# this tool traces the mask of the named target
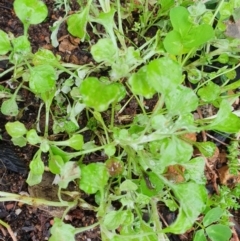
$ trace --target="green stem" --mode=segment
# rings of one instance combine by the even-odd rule
[[[76,202],[69,202],[65,201],[61,202],[51,201],[43,199],[30,197],[17,194],[10,193],[6,192],[0,191],[0,196],[3,196],[1,197],[0,198],[0,202],[12,201],[16,201],[21,202],[25,204],[36,206],[46,205],[47,206],[62,207],[66,207],[71,206],[74,204],[76,204]]]
[[[240,63],[234,67],[230,69],[228,69],[225,71],[216,75],[213,77],[205,81],[195,89],[195,91],[196,93],[199,89],[200,88],[204,85],[205,85],[210,81],[220,76],[230,72],[233,70],[238,69],[236,68],[240,67]],[[227,84],[226,82],[222,87]]]
[[[99,222],[95,223],[89,226],[80,228],[75,228],[74,234],[82,233],[83,232],[94,229],[95,227],[99,225]]]
[[[215,10],[213,15],[209,23],[211,25],[212,25],[216,17],[222,6],[225,1],[226,0],[221,0],[216,10]]]
[[[150,202],[152,209],[152,213],[151,211],[152,217],[152,219],[155,225],[156,229],[156,233],[158,233],[158,240],[164,240],[168,241],[169,240],[166,235],[162,233],[162,225],[160,221],[158,211],[157,204],[159,200],[154,198],[152,198]]]
[[[46,138],[48,137],[48,133],[49,119],[49,115],[50,111],[51,101],[46,101],[45,104],[45,113],[46,115],[45,120],[45,124],[44,137]]]

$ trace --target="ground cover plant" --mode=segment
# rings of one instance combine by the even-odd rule
[[[230,173],[237,176],[239,169],[239,136],[240,132],[239,93],[240,81],[237,75],[239,68],[239,51],[240,39],[232,30],[238,27],[240,2],[236,0],[222,1],[175,1],[171,0],[151,1],[79,1],[79,11],[71,12],[71,0],[56,1],[56,8],[63,8],[65,12],[64,18],[58,19],[52,27],[51,42],[55,48],[59,45],[58,32],[62,24],[66,23],[69,34],[88,44],[94,62],[84,65],[65,63],[50,50],[42,48],[33,53],[28,35],[29,26],[45,21],[48,13],[46,5],[39,0],[14,0],[14,10],[24,27],[23,36],[16,37],[0,30],[0,53],[3,60],[7,60],[12,64],[1,76],[12,72],[9,87],[1,86],[1,113],[14,118],[4,126],[14,145],[21,147],[28,145],[36,146],[37,150],[30,163],[27,181],[29,186],[38,185],[42,180],[44,172],[48,171],[56,175],[54,182],[58,187],[58,200],[51,201],[29,196],[0,192],[0,201],[14,200],[31,205],[44,205],[56,207],[65,207],[61,217],[55,217],[49,241],[62,240],[74,240],[77,233],[99,227],[101,232],[101,240],[171,240],[171,234],[190,234],[191,240],[198,241],[210,240],[217,241],[226,241],[231,239],[234,226],[231,220],[230,209],[238,209],[239,187],[237,183],[230,187],[225,185],[219,186],[214,175],[216,164],[210,162],[218,149],[219,142],[215,142],[209,137],[216,133],[220,136],[227,137],[228,162],[227,167]],[[22,110],[18,107],[21,100],[19,93],[20,89],[25,89],[41,101],[39,113],[34,125],[30,127],[18,120]],[[76,228],[66,223],[64,219],[68,211],[77,207],[83,209],[94,211],[98,221],[87,227]],[[167,221],[161,216],[161,207],[165,207],[176,215],[173,220]],[[102,158],[88,163],[86,156],[95,153]],[[80,188],[76,191],[69,191],[68,186],[72,181]],[[89,203],[83,198],[87,195],[94,197],[94,203]],[[39,125],[42,114],[45,120],[44,129]],[[211,183],[214,189],[210,194],[206,185]],[[127,110],[134,104],[134,109],[129,116]],[[11,230],[5,222],[1,220],[1,224]],[[47,156],[47,163],[42,158]],[[90,40],[94,34],[94,41]]]

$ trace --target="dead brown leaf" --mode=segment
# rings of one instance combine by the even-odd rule
[[[225,32],[226,36],[235,38],[239,38],[240,40],[240,20],[238,20],[234,22],[230,21],[227,21],[226,24],[226,30]]]

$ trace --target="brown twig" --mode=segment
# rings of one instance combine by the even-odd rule
[[[204,130],[201,132],[202,136],[204,142],[208,140],[207,139],[206,133]],[[199,116],[200,119],[203,119],[202,113],[200,109],[201,108],[197,108],[197,112]]]
[[[211,174],[212,175],[211,179],[212,179],[214,189],[219,196],[219,192],[216,180],[217,180],[217,175],[212,169],[208,162],[207,158],[204,158],[205,160],[206,167]]]
[[[8,232],[11,237],[13,241],[17,241],[16,237],[13,232],[11,228],[8,224],[1,220],[0,219],[0,224],[5,227],[8,231]]]
[[[223,142],[211,135],[207,133],[206,134],[207,136],[216,141],[225,146],[227,146],[227,144]]]

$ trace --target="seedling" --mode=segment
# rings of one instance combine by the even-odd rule
[[[204,228],[197,231],[194,237],[194,241],[207,241],[207,237],[211,239],[213,241],[228,241],[232,235],[231,230],[229,226],[222,224],[218,223],[216,223],[220,221],[221,217],[223,214],[223,210],[219,207],[215,207],[207,212],[204,218],[202,223]]]

